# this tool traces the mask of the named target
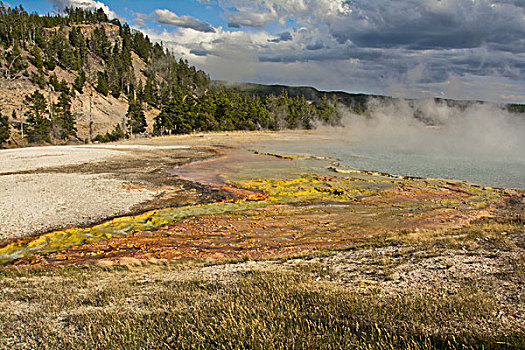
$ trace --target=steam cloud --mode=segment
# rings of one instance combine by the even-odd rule
[[[480,158],[500,158],[525,159],[525,119],[523,115],[510,113],[496,105],[482,104],[475,104],[465,108],[455,107],[450,107],[445,103],[437,103],[433,100],[410,102],[405,101],[387,102],[374,100],[369,103],[369,113],[365,116],[346,112],[343,122],[352,142],[370,149],[392,152],[403,152],[417,154],[426,154]]]

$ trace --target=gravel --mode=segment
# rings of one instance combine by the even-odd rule
[[[47,231],[58,227],[83,226],[114,216],[125,214],[130,208],[136,204],[152,199],[157,192],[145,189],[130,188],[125,181],[111,179],[103,175],[59,174],[42,174],[6,175],[0,177],[0,191],[2,195],[0,199],[0,239],[15,238]]]
[[[150,150],[152,146],[131,145],[127,146],[99,145],[95,146],[57,146],[4,150],[0,151],[0,240],[16,238],[41,233],[54,229],[75,226],[83,226],[102,221],[107,218],[127,214],[133,206],[151,199],[160,192],[135,186],[126,181],[113,178],[110,174],[86,174],[46,172],[44,168],[66,166],[78,164],[99,162],[109,159],[113,160],[126,157],[136,149]],[[36,171],[29,174],[19,172]]]
[[[39,147],[18,149],[4,150],[0,151],[0,174],[34,170],[43,168],[79,164],[86,162],[101,161],[110,157],[121,155],[121,151],[115,150],[90,148],[86,147],[61,146],[51,146],[47,147]]]
[[[165,149],[183,149],[189,147],[180,145],[170,146],[130,145],[93,145],[91,146],[54,146],[38,147],[4,150],[0,150],[0,174],[4,174],[23,171],[27,171],[53,167],[80,164],[88,162],[99,162],[109,158],[124,157],[128,155],[130,151],[138,150],[143,151]]]

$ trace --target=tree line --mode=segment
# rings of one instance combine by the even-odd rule
[[[302,128],[311,130],[319,122],[335,125],[339,122],[340,116],[336,108],[336,100],[324,98],[319,107],[305,100],[303,96],[291,98],[284,89],[279,96],[271,95],[263,99],[255,95],[243,95],[232,89],[218,88],[202,95],[184,95],[179,91],[173,94],[172,98],[165,103],[159,115],[155,118],[154,133],[158,135],[188,133],[194,131],[221,131],[244,130],[273,130]]]

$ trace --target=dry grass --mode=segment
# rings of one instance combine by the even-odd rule
[[[105,268],[75,268],[45,271],[31,270],[6,270],[0,274],[0,348],[5,349],[202,349],[216,348],[233,349],[272,349],[276,348],[327,349],[353,348],[358,349],[504,349],[525,348],[525,320],[523,314],[525,280],[524,229],[522,217],[480,223],[464,228],[438,232],[415,231],[389,234],[343,251],[322,251],[271,261],[229,261],[222,264],[198,263],[179,263]]]

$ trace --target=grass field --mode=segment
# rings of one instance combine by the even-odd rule
[[[407,231],[383,235],[345,249],[317,251],[273,260],[249,260],[210,262],[185,261],[144,265],[134,260],[123,266],[70,268],[47,270],[3,270],[0,275],[0,349],[249,349],[342,349],[498,349],[525,348],[525,241],[524,216],[521,212],[458,229],[439,231]]]

